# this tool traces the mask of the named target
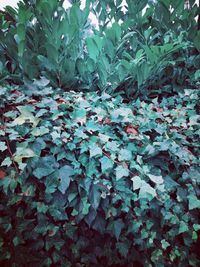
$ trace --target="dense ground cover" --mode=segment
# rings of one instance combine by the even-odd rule
[[[112,265],[133,266],[133,262],[137,261],[146,266],[199,266],[198,254],[199,242],[198,232],[200,228],[199,217],[200,201],[199,197],[200,169],[199,165],[200,147],[199,143],[200,135],[199,121],[200,117],[199,90],[187,90],[176,96],[161,99],[155,98],[147,102],[138,99],[127,104],[120,96],[114,98],[105,93],[101,95],[94,93],[87,94],[71,92],[67,93],[47,87],[42,88],[32,96],[27,96],[15,87],[3,87],[1,91],[1,127],[0,131],[1,139],[0,145],[1,155],[1,203],[0,207],[1,219],[1,266],[108,266]]]
[[[200,159],[200,105],[199,101],[200,91],[200,26],[199,7],[194,0],[187,1],[161,0],[154,1],[142,0],[127,0],[124,8],[121,0],[112,1],[108,0],[101,1],[87,0],[84,8],[80,10],[80,1],[73,0],[71,8],[64,10],[62,0],[25,0],[20,2],[17,10],[8,7],[0,13],[0,214],[0,265],[5,267],[50,266],[70,266],[74,267],[97,266],[133,266],[156,267],[177,266],[181,267],[200,266],[199,250],[200,242]],[[91,11],[98,19],[98,29],[91,26],[88,16]]]

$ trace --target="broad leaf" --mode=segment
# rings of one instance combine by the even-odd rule
[[[58,188],[61,192],[62,194],[66,194],[65,193],[69,186],[70,185],[71,177],[74,173],[74,171],[72,167],[67,165],[63,166],[63,167],[59,169],[59,174],[60,184]]]

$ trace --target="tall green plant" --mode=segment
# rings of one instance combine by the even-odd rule
[[[94,90],[125,93],[129,97],[136,95],[147,96],[152,93],[176,90],[185,87],[195,87],[198,75],[199,48],[200,38],[197,21],[195,19],[199,10],[195,2],[191,0],[189,8],[185,7],[183,0],[176,2],[170,0],[166,1],[159,0],[153,4],[146,0],[138,1],[126,1],[126,5],[122,9],[122,1],[99,1],[87,0],[84,10],[80,10],[80,1],[72,1],[72,7],[67,10],[63,9],[63,1],[28,0],[19,3],[17,11],[8,10],[16,23],[5,22],[5,15],[1,19],[1,26],[0,41],[2,54],[1,58],[2,64],[7,60],[12,67],[8,71],[12,76],[17,75],[27,81],[37,79],[42,76],[49,80],[52,87],[60,87],[66,90],[72,89],[77,90]],[[92,29],[89,24],[88,16],[90,12],[94,13],[99,21],[99,29]],[[7,79],[6,73],[1,71],[3,77]]]
[[[101,55],[97,63],[104,66],[104,82],[103,86],[100,78],[101,83],[100,88],[107,88],[111,92],[118,90],[126,90],[128,95],[139,94],[148,95],[154,87],[154,91],[163,91],[162,88],[169,91],[178,90],[182,87],[186,86],[193,87],[194,76],[195,72],[198,68],[198,63],[199,35],[197,28],[197,23],[195,19],[198,13],[198,8],[194,1],[190,1],[190,9],[188,10],[184,5],[184,1],[179,1],[176,5],[174,1],[158,1],[153,4],[145,1],[128,1],[122,12],[122,1],[118,1],[110,3],[110,1],[99,1],[94,3],[94,9],[100,21],[98,34],[105,40]],[[93,49],[90,46],[90,50],[99,50],[94,45]],[[190,63],[194,60],[193,67]],[[104,60],[101,64],[101,58]],[[172,84],[170,80],[174,80]],[[113,25],[108,27],[109,24]]]

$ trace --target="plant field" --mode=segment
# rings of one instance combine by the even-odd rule
[[[126,0],[125,11],[121,0],[111,1],[101,1],[87,0],[84,10],[80,8],[80,1],[71,1],[72,6],[66,11],[63,7],[63,1],[25,0],[20,2],[16,10],[9,7],[0,13],[0,219],[0,266],[5,267],[47,266],[80,267],[100,266],[125,267],[176,267],[200,266],[200,108],[200,26],[198,16],[200,9],[194,1],[176,1],[168,0],[148,1]],[[91,12],[97,16],[99,24],[98,29],[93,27],[88,18]]]

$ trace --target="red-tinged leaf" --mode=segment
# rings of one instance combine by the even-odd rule
[[[126,160],[125,164],[129,169],[130,164],[131,163],[127,161]]]
[[[5,178],[6,174],[4,171],[0,170],[0,179],[3,180]]]
[[[17,90],[14,90],[11,92],[17,96],[21,96],[23,94],[21,92]]]
[[[111,120],[110,119],[106,117],[104,121],[104,123],[110,124],[111,122]]]
[[[0,125],[0,130],[5,130],[6,128],[6,126],[2,125]]]
[[[34,104],[38,103],[38,101],[34,99],[31,99],[26,103],[30,104]]]
[[[132,134],[136,136],[140,135],[139,134],[136,128],[136,127],[131,126],[127,126],[125,130],[127,134]]]
[[[58,105],[59,104],[63,104],[67,102],[62,98],[61,98],[56,101]]]
[[[48,236],[52,237],[53,236],[55,235],[55,231],[51,230],[48,230]]]
[[[158,112],[163,112],[163,109],[156,106],[154,106],[153,105],[152,110]]]
[[[108,157],[112,156],[111,155],[110,152],[105,152],[104,154]]]

